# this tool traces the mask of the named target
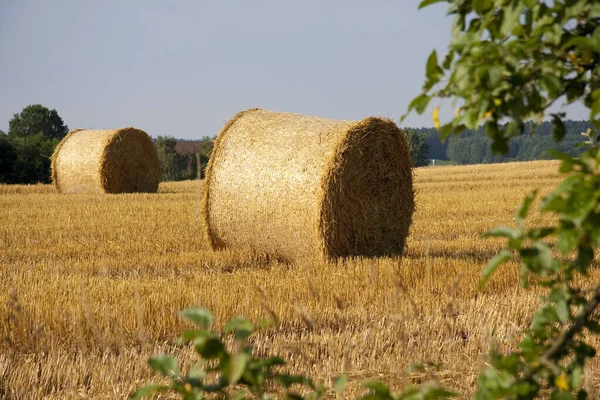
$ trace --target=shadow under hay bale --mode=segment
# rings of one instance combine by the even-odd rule
[[[351,256],[400,256],[404,249],[414,209],[414,195],[412,181],[412,164],[406,137],[393,121],[372,117],[352,122],[251,109],[238,114],[226,124],[218,136],[207,168],[202,204],[205,235],[213,249],[232,247],[248,248],[287,260],[317,258],[328,260]]]
[[[125,128],[112,130],[73,130],[65,137],[57,147],[52,157],[52,180],[58,191],[64,193],[128,193],[145,192],[152,193],[157,192],[161,174],[160,165],[156,149],[150,137],[143,131],[133,128]]]

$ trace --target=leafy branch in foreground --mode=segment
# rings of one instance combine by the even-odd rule
[[[304,376],[287,374],[280,372],[285,363],[281,357],[270,357],[262,358],[253,356],[252,347],[248,340],[257,328],[250,322],[238,316],[225,324],[224,334],[233,338],[233,351],[228,350],[225,340],[211,330],[212,314],[204,309],[192,308],[182,311],[182,316],[195,324],[197,328],[182,332],[181,339],[192,344],[199,358],[186,374],[181,372],[176,359],[163,353],[148,360],[151,368],[169,380],[169,384],[148,384],[132,394],[131,399],[141,399],[154,393],[163,392],[176,393],[182,400],[219,399],[244,399],[248,398],[271,399],[278,393],[283,393],[285,399],[320,399],[328,393],[342,395],[347,383],[347,376],[335,377],[333,388],[329,389]],[[391,392],[387,386],[380,382],[367,382],[364,387],[370,390],[368,394],[360,398],[366,400],[432,400],[449,398],[454,395],[433,382],[418,388],[409,388],[404,393],[397,395]]]
[[[448,14],[454,16],[451,41],[448,52],[440,64],[436,51],[431,52],[426,65],[426,79],[422,93],[411,102],[408,108],[422,114],[433,99],[451,99],[460,103],[452,120],[444,124],[440,123],[439,104],[434,108],[433,119],[443,138],[483,124],[495,153],[507,153],[509,138],[522,134],[529,119],[540,120],[549,113],[553,126],[555,142],[565,137],[563,105],[579,102],[589,109],[590,122],[596,129],[600,128],[600,3],[586,0],[557,0],[550,2],[530,0],[424,0],[420,8],[439,2],[448,2]],[[492,368],[483,371],[479,378],[478,399],[510,398],[527,399],[550,395],[552,399],[584,399],[588,396],[582,385],[585,364],[597,351],[585,341],[585,332],[600,333],[600,326],[596,310],[600,302],[600,286],[594,287],[584,279],[596,264],[595,252],[600,244],[600,154],[598,146],[598,132],[591,129],[586,132],[589,148],[578,158],[559,153],[553,154],[561,160],[560,172],[567,176],[557,188],[542,200],[541,210],[558,216],[558,225],[542,228],[525,229],[525,220],[536,195],[535,191],[525,199],[516,216],[517,228],[498,227],[487,234],[507,239],[507,247],[493,258],[483,272],[482,287],[497,267],[515,257],[521,261],[520,271],[521,285],[527,287],[531,281],[548,289],[531,325],[516,351],[508,354],[492,354]]]

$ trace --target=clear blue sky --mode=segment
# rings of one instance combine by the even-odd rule
[[[197,138],[216,135],[226,121],[241,110],[254,107],[351,120],[373,115],[388,117],[397,121],[422,85],[426,58],[434,47],[443,53],[449,40],[450,24],[442,4],[419,11],[417,0],[311,0],[295,1],[109,0],[95,1],[73,0],[0,0],[0,129],[7,131],[9,120],[26,105],[37,103],[56,109],[70,127],[104,129],[128,126],[141,128],[153,136],[168,135],[183,138]],[[421,116],[413,115],[404,122],[403,126],[432,126],[430,112]],[[569,114],[576,119],[588,117],[582,111]]]

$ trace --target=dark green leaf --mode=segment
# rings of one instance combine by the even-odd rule
[[[376,381],[372,381],[365,384],[364,383],[364,387],[369,389],[373,391],[376,394],[386,396],[386,398],[391,395],[391,393],[389,389],[384,383]]]
[[[437,54],[436,50],[433,50],[428,58],[426,66],[426,73],[427,79],[432,80],[430,81],[435,81],[437,76],[439,75],[438,72],[438,63]]]
[[[150,359],[148,362],[151,368],[165,376],[169,377],[173,377],[178,376],[179,372],[177,364],[177,359],[174,358],[165,354],[160,354]]]
[[[513,239],[517,237],[518,235],[518,231],[512,228],[504,226],[500,226],[500,227],[493,228],[493,229],[487,232],[482,235],[484,237],[504,237],[509,239]]]
[[[213,359],[218,358],[225,349],[220,339],[215,337],[216,338],[211,338],[205,341],[199,342],[195,344],[195,350],[203,357],[207,359]]]
[[[207,329],[211,327],[213,318],[211,312],[205,309],[197,308],[189,308],[181,312],[181,315],[185,318],[191,321],[198,326],[204,329]]]
[[[419,4],[418,9],[421,9],[428,6],[439,2],[446,1],[448,0],[424,0]]]
[[[534,190],[525,198],[520,207],[518,211],[517,218],[516,218],[518,223],[520,224],[524,223],[524,220],[527,216],[529,212],[531,205],[533,202],[537,194],[537,190]]]
[[[408,108],[409,111],[413,109],[415,109],[416,110],[418,114],[422,114],[425,110],[431,99],[431,97],[424,94],[421,94],[412,100]]]
[[[156,392],[159,392],[168,390],[168,387],[163,385],[152,383],[147,385],[146,385],[139,389],[129,397],[129,399],[134,400],[140,400],[145,397]]]

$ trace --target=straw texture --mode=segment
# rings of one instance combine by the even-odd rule
[[[52,176],[53,182],[58,191],[64,193],[116,193],[157,192],[161,174],[160,165],[156,149],[149,136],[143,131],[133,128],[124,128],[113,130],[75,130],[70,132],[57,147],[52,158]]]
[[[286,260],[316,257],[329,260],[341,257],[402,255],[408,234],[414,208],[414,195],[412,183],[412,166],[406,137],[392,121],[378,118],[369,118],[356,122],[333,120],[255,109],[239,113],[227,123],[218,136],[207,168],[202,201],[202,212],[206,238],[213,249],[228,247],[248,248]]]

